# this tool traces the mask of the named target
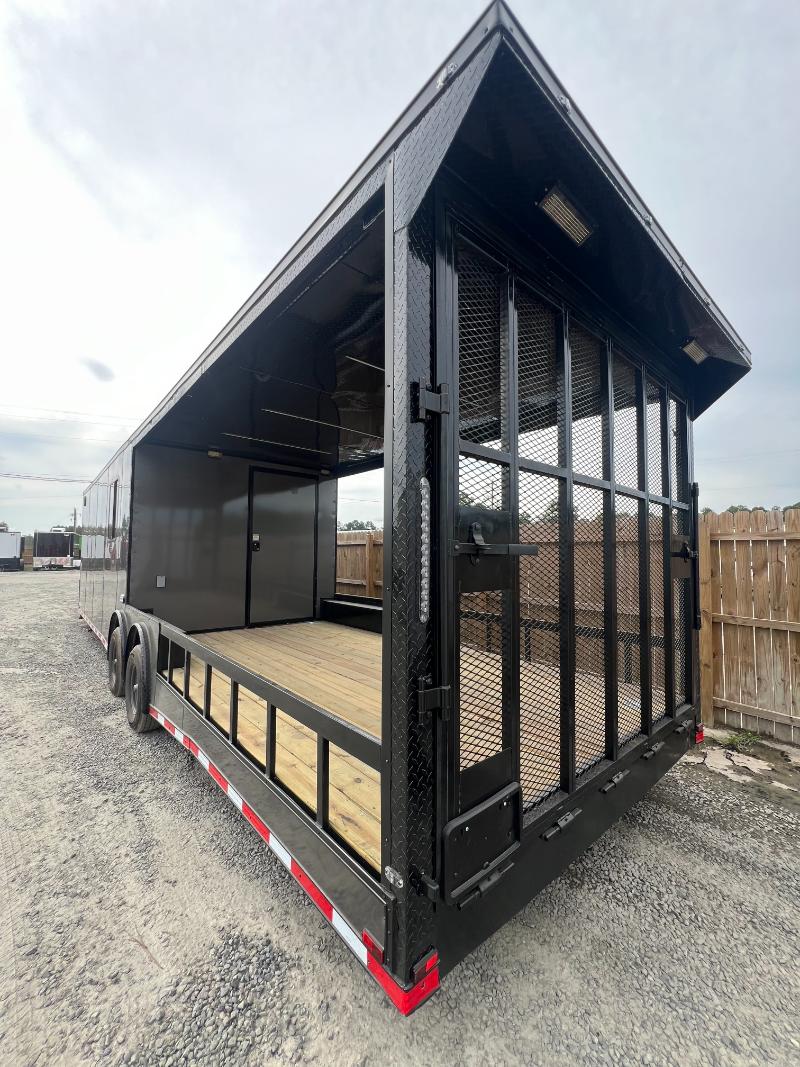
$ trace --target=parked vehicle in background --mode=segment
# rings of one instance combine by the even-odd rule
[[[33,570],[68,569],[80,566],[80,536],[72,532],[68,532],[63,528],[54,528],[47,532],[39,531],[34,533],[33,564]]]
[[[22,539],[20,533],[15,531],[9,531],[6,525],[2,524],[0,531],[0,571],[20,570],[24,568],[22,557]]]

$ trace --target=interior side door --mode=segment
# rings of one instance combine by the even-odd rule
[[[315,539],[317,487],[315,481],[296,476],[253,469],[251,477],[249,564],[247,625],[254,625],[311,618],[314,614]]]

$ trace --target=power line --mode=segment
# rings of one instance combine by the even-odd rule
[[[118,445],[126,438],[113,438],[105,439],[87,438],[71,435],[60,435],[34,434],[5,430],[0,429],[0,436],[10,436],[34,439],[57,440],[68,440],[85,442],[90,443],[100,443],[113,446]],[[0,418],[4,417],[0,414]]]
[[[86,486],[93,480],[90,478],[79,478],[57,475],[24,474],[5,472],[0,472],[0,478],[6,478],[20,480],[27,480],[48,482],[71,483],[75,483]]]
[[[86,416],[92,419],[101,419],[112,420],[125,423],[131,425],[137,425],[137,419],[118,415],[83,412],[69,409],[58,409],[39,407],[32,405],[16,405],[0,403],[0,408],[10,408],[14,410],[27,412],[34,411],[46,412],[52,414]],[[29,418],[35,418],[38,416],[14,416],[10,415],[6,417]]]

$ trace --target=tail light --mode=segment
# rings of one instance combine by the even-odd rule
[[[695,734],[695,743],[698,744],[704,742],[704,723],[700,723],[696,725]]]

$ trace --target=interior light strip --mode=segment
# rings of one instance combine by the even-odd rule
[[[327,455],[331,452],[331,450],[319,449],[302,446],[246,435],[226,432],[222,432],[222,436],[243,440],[271,445],[278,447],[282,447]]]

